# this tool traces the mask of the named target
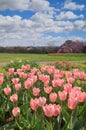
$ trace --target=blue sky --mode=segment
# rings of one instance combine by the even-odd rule
[[[75,40],[86,41],[86,0],[0,0],[0,46],[46,46],[44,45],[50,46],[54,46],[52,45],[58,46],[62,45],[66,40]]]

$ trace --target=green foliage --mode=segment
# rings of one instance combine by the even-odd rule
[[[7,71],[9,67],[10,68],[14,68],[15,70],[19,68],[21,68],[22,64],[23,65],[29,64],[31,68],[35,67],[39,68],[39,64],[38,64],[35,62],[30,61],[26,60],[17,60],[13,61],[6,65],[8,66],[5,67]]]

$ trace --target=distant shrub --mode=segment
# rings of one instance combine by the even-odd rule
[[[70,70],[74,68],[78,68],[79,67],[74,64],[68,61],[65,61],[57,60],[55,64],[55,67],[59,69],[66,70]]]

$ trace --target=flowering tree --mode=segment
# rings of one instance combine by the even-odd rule
[[[62,45],[58,51],[58,53],[82,53],[83,49],[84,48],[83,43],[82,43],[78,41],[74,42],[75,41],[69,41],[71,40],[67,41]]]

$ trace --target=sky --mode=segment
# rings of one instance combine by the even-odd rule
[[[66,40],[75,40],[86,41],[86,0],[0,0],[0,46],[59,46],[63,44]]]

